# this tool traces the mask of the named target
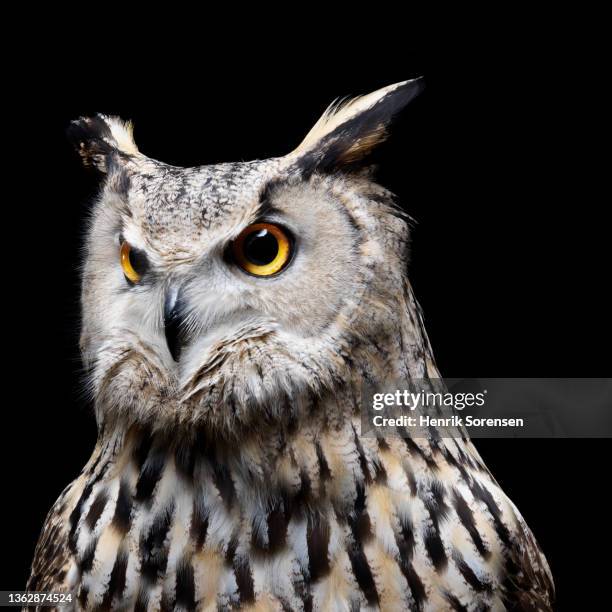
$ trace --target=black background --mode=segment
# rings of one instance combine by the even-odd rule
[[[5,382],[2,446],[3,523],[6,536],[1,589],[23,589],[37,536],[47,510],[88,458],[95,441],[95,423],[82,393],[77,345],[80,247],[89,203],[96,192],[96,176],[83,170],[63,134],[70,119],[100,111],[133,119],[137,144],[145,154],[172,164],[191,165],[276,156],[291,151],[334,97],[367,92],[399,80],[424,75],[428,89],[398,119],[391,139],[377,155],[380,182],[395,191],[414,220],[410,274],[442,374],[448,377],[585,377],[610,375],[609,283],[608,206],[593,184],[602,166],[594,149],[598,141],[597,100],[573,36],[550,36],[555,24],[546,20],[547,27],[467,32],[458,25],[453,38],[441,33],[417,37],[417,22],[375,44],[367,30],[350,30],[342,42],[324,27],[280,40],[257,33],[248,40],[229,35],[210,42],[215,24],[207,23],[206,35],[192,28],[170,44],[160,29],[141,42],[121,31],[99,38],[82,29],[68,52],[59,51],[62,34],[50,34],[6,69],[14,108],[4,115],[4,133],[12,138],[5,170],[4,238],[4,355],[11,364]],[[608,440],[478,440],[477,445],[498,481],[521,510],[547,555],[554,573],[560,609],[585,609],[598,602],[597,553],[608,530],[601,497],[611,448]]]

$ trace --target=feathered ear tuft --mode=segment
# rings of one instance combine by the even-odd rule
[[[68,136],[81,156],[86,166],[94,166],[103,172],[107,172],[109,156],[114,155],[124,158],[140,155],[132,135],[133,128],[130,122],[125,122],[117,117],[110,117],[100,114],[93,116],[72,121],[68,129]]]
[[[387,128],[395,115],[401,110],[425,88],[423,78],[418,78],[391,85],[366,95],[334,103],[326,110],[301,143],[288,157],[296,157],[296,164],[304,173],[309,174],[315,171],[328,171],[340,168],[353,167],[363,160],[373,149],[387,137]]]

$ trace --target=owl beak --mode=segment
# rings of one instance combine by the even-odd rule
[[[164,329],[167,345],[170,353],[175,362],[179,361],[181,350],[185,340],[184,317],[184,303],[182,299],[180,288],[172,286],[167,291],[164,304]]]

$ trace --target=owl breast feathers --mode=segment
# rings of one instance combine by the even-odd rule
[[[453,437],[361,436],[360,411],[364,385],[440,378],[407,275],[408,223],[390,193],[373,181],[368,154],[385,139],[391,119],[424,88],[420,79],[399,83],[329,108],[296,149],[281,158],[189,168],[174,167],[146,157],[136,148],[130,123],[101,115],[72,122],[70,134],[84,162],[102,173],[102,187],[91,214],[83,269],[81,349],[99,433],[96,449],[78,478],[66,488],[48,516],[35,553],[28,590],[70,592],[74,609],[201,610],[551,610],[554,586],[546,560],[515,506],[501,490],[462,431]]]

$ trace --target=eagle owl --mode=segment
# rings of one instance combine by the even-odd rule
[[[390,121],[423,87],[417,78],[330,107],[294,151],[281,158],[187,168],[175,167],[144,156],[133,141],[131,124],[103,115],[73,121],[68,131],[85,163],[102,171],[102,187],[91,214],[82,277],[82,352],[99,431],[95,451],[77,479],[64,490],[48,516],[36,549],[28,590],[73,592],[73,609],[197,610],[549,610],[553,596],[552,578],[544,556],[514,504],[504,495],[468,438],[364,437],[360,431],[360,400],[363,384],[439,377],[418,306],[406,275],[408,226],[391,193],[374,182],[367,155],[385,138]]]

